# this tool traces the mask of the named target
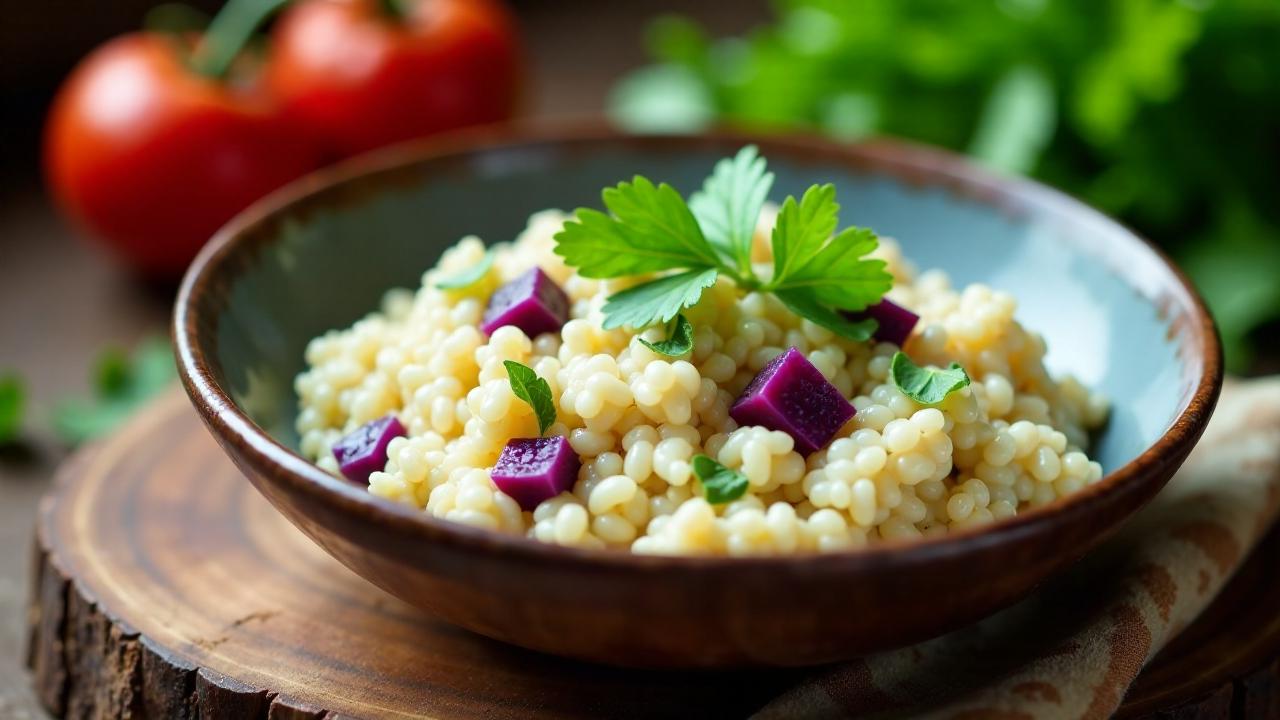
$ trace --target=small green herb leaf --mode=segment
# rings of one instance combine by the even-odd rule
[[[53,415],[53,425],[55,430],[64,441],[71,445],[76,445],[106,435],[124,423],[138,408],[136,404],[123,402],[97,402],[74,399],[61,402],[55,409]]]
[[[741,473],[725,466],[706,455],[700,454],[692,458],[692,468],[703,487],[705,498],[710,504],[722,504],[736,500],[743,496],[749,485],[747,477]]]
[[[821,304],[809,290],[802,288],[775,290],[775,295],[794,313],[845,338],[859,342],[865,341],[871,338],[879,324],[873,319],[869,318],[857,321],[852,321],[838,311]]]
[[[835,187],[830,184],[810,186],[798,203],[791,195],[783,203],[773,230],[771,241],[774,259],[774,284],[781,283],[814,257],[830,239],[837,227],[839,206],[835,201]]]
[[[435,286],[442,290],[457,290],[471,286],[486,276],[494,263],[494,255],[492,250],[487,250],[479,262],[454,276],[436,282]]]
[[[135,350],[133,354],[132,389],[130,396],[145,400],[168,388],[176,377],[176,365],[172,348],[167,338],[161,337],[152,337],[143,341]]]
[[[656,186],[644,177],[636,176],[631,183],[624,182],[602,191],[603,202],[613,216],[592,209],[578,209],[575,220],[568,221],[557,235],[555,252],[560,255],[585,278],[610,278],[678,268],[713,267],[719,264],[718,254],[704,236],[694,215],[678,192],[665,183]]]
[[[510,384],[513,393],[533,408],[539,427],[539,434],[543,435],[556,419],[555,403],[548,382],[536,374],[534,370],[516,361],[508,360],[503,362],[508,371]]]
[[[952,363],[948,369],[937,369],[917,366],[904,352],[899,351],[892,358],[890,369],[890,380],[905,394],[914,400],[926,405],[934,405],[940,403],[951,393],[969,385],[971,381],[964,369],[957,363]]]
[[[7,375],[0,378],[0,446],[16,439],[21,428],[25,399],[24,385],[16,375]]]
[[[893,280],[883,261],[864,257],[878,247],[878,239],[872,231],[862,228],[848,228],[833,236],[837,226],[839,206],[835,199],[834,185],[811,186],[798,203],[791,196],[785,200],[773,232],[774,276],[766,289],[777,290],[803,288],[809,290],[817,302],[835,308],[856,311],[875,303],[891,288]]]
[[[693,346],[693,327],[683,314],[677,314],[674,323],[666,339],[656,342],[650,342],[642,338],[638,338],[639,342],[656,353],[670,357],[680,357],[689,353]]]
[[[107,398],[118,397],[125,393],[131,381],[132,370],[128,356],[122,349],[112,347],[102,351],[96,361],[94,375],[95,379],[94,386],[96,392],[99,397]]]
[[[892,286],[894,278],[887,271],[885,261],[863,257],[878,247],[878,239],[872,231],[862,228],[848,228],[838,234],[806,261],[783,278],[775,278],[771,286],[776,289],[809,288],[817,300],[827,305],[851,311],[861,310],[879,301]]]
[[[774,182],[774,174],[767,172],[765,159],[760,157],[755,146],[749,145],[742,148],[734,158],[719,161],[699,192],[690,196],[689,205],[708,241],[730,259],[744,275],[750,274],[752,248],[757,221],[762,207]]]
[[[176,374],[172,350],[165,338],[150,338],[142,342],[129,358],[118,348],[109,348],[101,352],[94,365],[93,374],[94,397],[90,400],[72,399],[62,401],[54,410],[53,419],[54,428],[68,444],[77,444],[107,434],[121,424],[150,399],[170,386]]]
[[[705,288],[715,283],[718,273],[714,267],[688,270],[659,278],[612,295],[603,308],[605,316],[603,327],[609,329],[626,326],[636,328],[642,328],[658,322],[667,323],[682,310],[696,303]]]

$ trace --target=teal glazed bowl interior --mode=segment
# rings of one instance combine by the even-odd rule
[[[806,138],[759,138],[735,135],[638,137],[593,131],[494,130],[394,149],[305,179],[250,209],[221,231],[198,259],[184,282],[174,318],[183,384],[212,433],[258,489],[299,528],[355,572],[415,605],[484,635],[546,652],[621,665],[677,667],[814,664],[914,642],[955,628],[1006,606],[1095,546],[1157,492],[1181,464],[1204,428],[1221,386],[1220,352],[1212,321],[1187,281],[1162,255],[1123,227],[1066,196],[1024,180],[996,177],[941,151],[886,141],[844,146]],[[468,233],[491,241],[512,240],[535,210],[599,205],[601,188],[636,174],[671,183],[685,193],[695,189],[714,162],[755,141],[777,175],[774,199],[822,181],[836,183],[843,221],[895,237],[920,268],[944,268],[958,286],[978,280],[1016,296],[1019,320],[1046,336],[1050,370],[1074,374],[1113,401],[1111,419],[1090,450],[1107,472],[1103,480],[1069,497],[998,523],[937,538],[822,556],[739,558],[655,557],[564,548],[456,525],[383,500],[319,470],[296,453],[294,384],[308,340],[330,329],[345,327],[375,308],[388,287],[414,287],[444,249]]]

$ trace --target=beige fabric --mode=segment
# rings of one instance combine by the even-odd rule
[[[910,647],[821,671],[764,708],[756,718],[926,717],[953,720],[1031,720],[1065,718],[1106,718],[1114,712],[1144,663],[1204,609],[1272,522],[1280,505],[1280,379],[1229,382],[1205,435],[1181,471],[1149,506],[1095,554],[1021,603],[971,627]]]

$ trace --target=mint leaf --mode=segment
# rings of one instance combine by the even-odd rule
[[[734,158],[719,161],[701,189],[690,197],[689,205],[708,241],[736,264],[737,268],[745,275],[750,273],[751,254],[757,221],[763,205],[774,182],[774,175],[766,170],[767,164],[753,144],[742,148]]]
[[[471,267],[445,279],[435,282],[436,288],[444,290],[455,290],[469,287],[485,277],[494,264],[494,255],[491,248],[485,252],[480,261]]]
[[[25,402],[25,390],[22,381],[15,375],[7,375],[0,378],[0,446],[16,439],[21,428],[22,418]]]
[[[718,273],[713,267],[689,270],[659,278],[617,293],[609,297],[603,309],[605,316],[603,327],[607,329],[622,327],[642,328],[658,322],[668,322],[682,310],[696,303],[705,288],[715,283]]]
[[[670,357],[681,357],[691,352],[693,345],[693,327],[683,314],[677,314],[674,325],[668,334],[667,339],[654,343],[639,337],[639,342],[656,353]]]
[[[80,399],[63,400],[53,411],[54,430],[67,442],[73,445],[105,435],[119,426],[150,399],[170,386],[176,374],[172,351],[167,340],[163,338],[152,338],[142,341],[129,358],[117,348],[109,348],[101,352],[94,364],[93,377],[94,397],[88,400]]]
[[[878,324],[876,320],[869,318],[853,321],[838,311],[823,305],[817,301],[809,290],[802,288],[775,290],[775,295],[794,313],[815,323],[845,338],[860,342],[870,339],[877,328]]]
[[[783,283],[796,271],[807,264],[823,247],[837,228],[839,206],[835,201],[835,187],[830,184],[810,186],[798,204],[792,196],[787,197],[780,210],[772,235],[772,247],[774,258],[773,284]]]
[[[712,504],[722,504],[736,500],[743,496],[748,488],[749,482],[746,476],[725,466],[706,455],[700,454],[692,458],[692,468],[703,487],[705,499]]]
[[[926,405],[934,405],[943,401],[947,395],[970,384],[971,380],[963,368],[957,363],[952,363],[948,369],[937,369],[917,366],[904,352],[899,351],[892,358],[890,369],[890,380],[906,395],[916,401]]]
[[[656,186],[644,177],[636,176],[631,183],[624,182],[603,191],[602,198],[612,216],[591,209],[580,209],[556,236],[555,252],[565,258],[566,263],[577,268],[580,275],[591,278],[610,278],[679,268],[698,267],[714,267],[720,264],[720,258],[704,236],[695,217],[677,191],[666,183]]]
[[[531,368],[512,360],[505,360],[504,365],[508,371],[510,386],[514,394],[529,405],[534,411],[539,427],[539,435],[544,435],[546,431],[556,420],[556,413],[554,401],[548,382],[536,374]]]

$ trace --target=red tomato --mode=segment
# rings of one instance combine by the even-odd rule
[[[268,73],[271,88],[289,112],[339,154],[348,155],[403,140],[463,126],[509,119],[515,109],[518,82],[518,49],[513,22],[502,4],[485,0],[400,0],[403,17],[394,17],[376,0],[309,0],[291,7],[279,20],[272,35],[273,51]]]
[[[315,146],[299,141],[284,119],[255,88],[201,77],[187,68],[180,43],[169,37],[152,34],[131,34],[112,40],[83,60],[57,94],[45,130],[45,168],[52,192],[73,216],[137,268],[150,275],[173,276],[181,273],[210,235],[238,211],[277,187],[317,167],[321,158]]]

